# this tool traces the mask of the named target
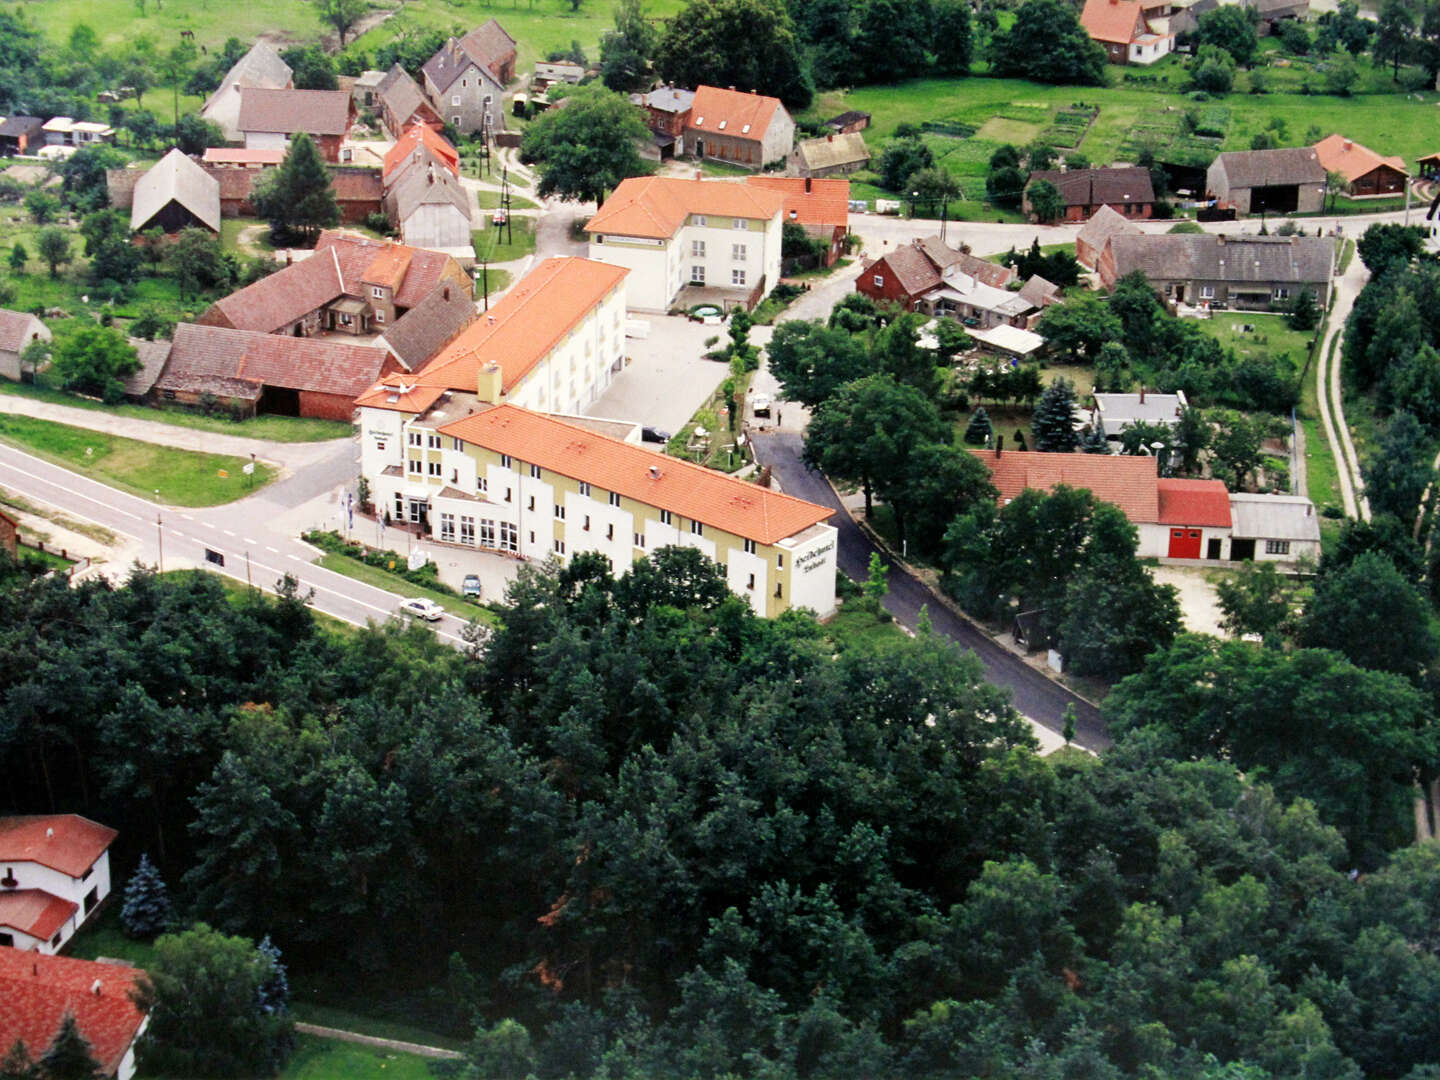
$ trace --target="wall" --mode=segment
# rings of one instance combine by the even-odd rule
[[[629,269],[625,287],[628,306],[631,310],[660,313],[667,311],[679,287],[681,260],[678,237],[667,240],[608,236],[591,238],[586,257],[596,261]]]
[[[354,399],[341,394],[326,393],[314,391],[300,390],[299,395],[299,413],[303,417],[328,419],[347,422],[351,420],[354,412]]]
[[[870,267],[862,270],[857,280],[856,290],[876,300],[899,304],[908,311],[912,302],[910,295],[905,291],[898,278],[889,268],[887,263],[882,259]],[[875,282],[876,278],[883,278],[883,283],[878,285]]]
[[[84,898],[92,889],[96,890],[96,904],[103,900],[111,891],[108,851],[103,853],[91,867],[88,876],[77,878],[34,862],[0,862],[0,868],[12,870],[22,889],[39,889],[81,906],[76,918],[80,923],[85,920]]]
[[[360,408],[359,415],[361,430],[361,475],[370,479],[373,499],[379,505],[378,492],[373,492],[378,477],[391,465],[404,467],[404,423],[413,418],[412,414],[377,408]]]
[[[835,611],[835,581],[838,551],[838,531],[831,525],[819,524],[807,530],[791,544],[783,540],[774,551],[786,553],[786,566],[778,572],[784,595],[779,598],[769,595],[770,614],[775,615],[790,607],[810,609],[823,619]]]
[[[468,216],[451,204],[426,204],[417,207],[401,225],[403,242],[408,245],[432,249],[469,248],[472,242],[471,235],[472,224]]]

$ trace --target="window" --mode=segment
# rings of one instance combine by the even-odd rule
[[[646,545],[645,540],[645,535],[638,532],[634,534],[634,546],[641,549],[644,549]]]
[[[374,313],[374,318],[377,323],[382,323],[385,321],[384,316],[384,312],[380,310],[376,310]]]
[[[397,493],[394,500],[395,506],[395,511],[394,515],[396,520],[401,520],[404,516],[404,500],[402,495]]]
[[[737,218],[733,220],[733,225],[735,229],[744,231],[749,229],[749,223],[747,219]]]
[[[692,218],[692,224],[703,227],[707,225],[707,218],[703,215],[694,215]],[[701,118],[701,123],[703,123],[703,118]]]
[[[692,284],[698,284],[703,285],[705,282],[705,267],[702,265],[693,265],[690,269],[690,280]]]
[[[732,244],[732,259],[735,261],[745,261],[747,257],[747,246],[744,244]]]
[[[731,276],[731,281],[732,285],[744,286],[746,282],[746,271],[743,269],[732,269]]]
[[[444,542],[454,542],[455,538],[455,515],[451,513],[442,513],[440,516],[440,539]]]
[[[703,527],[702,523],[696,520],[692,520],[690,524],[690,532],[694,535],[703,536]]]
[[[533,495],[529,497],[528,504],[528,510],[533,511],[535,510],[535,498]]]
[[[542,478],[542,473],[541,468],[537,465],[531,464],[529,469],[530,477],[538,479]]]
[[[427,463],[427,475],[433,477],[438,477],[442,475],[442,463],[438,461],[431,461]]]
[[[777,569],[783,569],[784,565],[784,553],[777,553],[777,559],[776,561]]]
[[[493,520],[487,519],[481,519],[480,526],[480,540],[481,546],[491,548],[495,547],[495,524]]]
[[[461,117],[457,115],[451,117],[451,121],[452,125],[458,129],[461,125]]]
[[[614,540],[614,525],[610,523],[607,527],[607,540]]]
[[[1288,555],[1290,551],[1290,542],[1278,540],[1267,540],[1265,544],[1265,550],[1266,554],[1277,555]]]
[[[618,507],[621,505],[621,497],[618,492],[610,491],[608,497],[609,506]]]
[[[1289,288],[1283,287],[1276,287],[1273,292],[1273,298],[1276,300],[1285,300],[1290,298],[1290,292]]]
[[[464,516],[462,515],[460,519],[460,541],[467,545],[473,545],[475,540],[475,519],[471,516]]]
[[[518,551],[518,530],[515,525],[507,522],[501,522],[499,528],[501,550]]]
[[[422,437],[419,431],[410,430],[407,434],[407,439],[408,445],[414,446],[418,446],[422,445]]]
[[[666,510],[660,510],[660,520],[663,525],[671,525],[673,524],[671,511]]]
[[[748,577],[747,589],[752,590],[755,588],[755,576],[752,572]]]
[[[451,442],[451,450],[458,451],[462,450],[462,441],[457,437],[452,437]]]
[[[164,399],[172,401],[176,400],[176,392],[173,390],[164,390],[162,392]]]
[[[500,463],[502,468],[512,468],[513,466],[512,458],[509,455],[503,454],[500,457]]]
[[[441,445],[441,440],[439,434],[432,433],[427,436],[427,446],[432,449],[439,449]]]
[[[410,458],[408,464],[408,471],[413,474],[422,474],[422,462],[417,458]]]
[[[488,480],[483,476],[477,477],[477,490],[482,493],[488,492]]]
[[[692,240],[691,251],[692,257],[705,257],[705,240]]]
[[[755,541],[751,539],[745,539],[743,542],[743,549],[746,554],[756,554],[757,546]]]
[[[460,94],[452,95],[451,102],[452,106],[459,107],[462,103],[462,98]]]
[[[57,948],[60,946],[62,939],[62,934],[57,932],[51,940],[51,944],[53,948]]]
[[[554,542],[554,550],[556,554],[565,555],[565,541],[557,539]]]
[[[557,502],[554,507],[554,515],[556,519],[565,520],[565,507]]]
[[[1214,293],[1214,285],[1201,285],[1199,294],[1202,299],[1213,299],[1215,294]]]
[[[385,291],[383,287],[377,286],[371,286],[371,292],[372,298],[379,299],[384,299]]]
[[[504,501],[508,503],[512,501],[512,489],[508,487],[505,490]]]
[[[780,583],[777,583],[774,595],[774,597],[778,599],[782,597],[782,587]]]
[[[0,933],[0,947],[14,948],[14,938],[12,934],[6,933]]]
[[[578,486],[579,494],[587,497],[591,495],[591,485],[587,482],[580,481]]]

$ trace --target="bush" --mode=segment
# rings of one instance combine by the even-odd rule
[[[348,541],[336,531],[312,530],[302,535],[302,539],[327,552],[352,558],[374,568],[389,572],[415,585],[451,596],[460,596],[455,590],[439,581],[437,564],[429,560],[421,568],[412,571],[407,567],[405,558],[389,550],[371,548],[356,541]]]
[[[395,235],[395,230],[388,215],[381,210],[368,214],[365,220],[366,227],[384,236],[390,236]]]

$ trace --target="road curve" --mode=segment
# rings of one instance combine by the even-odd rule
[[[979,656],[989,681],[1010,691],[1013,706],[1037,723],[1058,734],[1063,732],[1065,708],[1073,703],[1076,717],[1076,745],[1098,753],[1113,744],[1096,708],[1036,670],[935,599],[932,591],[875,545],[844,510],[826,479],[806,466],[802,459],[802,437],[795,432],[771,432],[752,434],[757,460],[773,469],[785,492],[837,510],[831,522],[839,532],[838,565],[854,581],[866,580],[871,552],[878,553],[889,569],[889,593],[883,604],[903,626],[913,629],[918,624],[921,607],[927,607],[932,629]]]

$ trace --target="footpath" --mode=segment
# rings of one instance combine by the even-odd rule
[[[298,1032],[318,1037],[350,1042],[375,1048],[407,1053],[427,1058],[445,1060],[462,1060],[464,1055],[456,1051],[399,1040],[386,1039],[318,1025],[298,1022],[294,1026]]]

